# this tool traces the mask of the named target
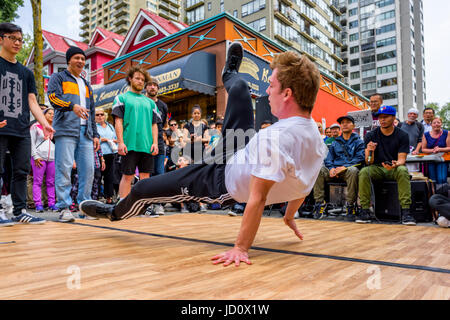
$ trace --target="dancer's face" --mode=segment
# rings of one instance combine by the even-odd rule
[[[269,101],[271,109],[271,111],[273,115],[278,116],[285,102],[284,101],[285,96],[284,94],[284,90],[281,90],[281,85],[277,77],[278,73],[278,69],[276,68],[275,68],[272,73],[272,74],[269,78],[269,86],[266,91],[266,92],[269,96]]]

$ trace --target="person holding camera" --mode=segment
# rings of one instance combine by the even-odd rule
[[[396,114],[396,108],[389,106],[382,106],[377,115],[380,126],[366,134],[365,139],[365,161],[367,166],[360,171],[359,178],[359,194],[362,211],[355,221],[358,223],[370,223],[370,208],[372,181],[378,180],[393,180],[397,181],[398,187],[398,194],[401,208],[402,224],[407,225],[416,225],[414,217],[410,214],[411,196],[411,189],[409,173],[405,165],[407,155],[409,152],[409,137],[406,132],[394,126],[394,122]]]

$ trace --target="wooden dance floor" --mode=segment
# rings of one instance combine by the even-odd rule
[[[135,218],[114,223],[104,220],[91,221],[79,220],[71,224],[48,222],[43,225],[17,225],[0,229],[0,299],[139,299],[250,300],[289,299],[450,299],[450,230],[434,227],[375,224],[359,225],[355,223],[302,219],[296,220],[305,239],[299,241],[280,218],[264,217],[250,254],[252,266],[243,264],[238,268],[233,266],[213,265],[209,258],[230,248],[235,240],[242,217],[207,214],[176,214],[155,219]]]

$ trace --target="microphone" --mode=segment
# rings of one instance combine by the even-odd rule
[[[369,152],[368,161],[369,165],[372,160],[373,155],[373,151],[371,149]]]

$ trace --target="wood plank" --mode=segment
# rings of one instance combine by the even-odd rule
[[[67,224],[52,222],[36,226],[18,225],[1,229],[0,242],[16,241],[13,243],[0,245],[0,268],[2,272],[0,284],[0,299],[253,299],[450,299],[450,274],[365,263],[365,259],[446,269],[450,267],[450,249],[443,245],[450,240],[448,229],[430,227],[377,224],[359,225],[354,223],[298,219],[297,223],[306,238],[300,242],[279,218],[263,217],[254,245],[262,250],[250,250],[252,266],[242,265],[238,268],[212,264],[211,257],[230,248],[222,244],[233,244],[242,218],[217,215],[176,214],[155,219],[136,218],[113,223],[104,220],[92,221],[76,220],[81,224]],[[332,256],[359,259],[352,261],[335,260]],[[76,287],[76,275],[79,270],[80,288]],[[314,258],[300,253],[320,255]],[[167,236],[184,238],[172,239]]]

